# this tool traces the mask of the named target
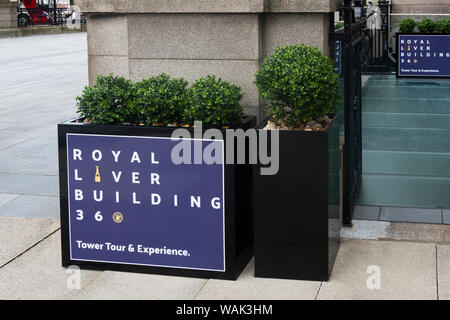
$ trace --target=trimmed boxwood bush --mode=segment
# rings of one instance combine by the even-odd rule
[[[133,88],[134,86],[132,82],[122,77],[118,77],[111,74],[107,76],[97,76],[96,80],[94,85],[85,87],[81,96],[76,98],[78,108],[78,112],[81,116],[90,120],[90,123],[97,124],[111,124],[134,123],[139,119],[136,110],[134,92]]]
[[[436,21],[435,25],[436,29],[437,32],[441,33],[450,34],[450,19],[441,19],[437,21]]]
[[[289,128],[298,128],[310,121],[335,113],[335,106],[338,101],[338,77],[334,72],[332,59],[323,55],[316,47],[309,47],[303,45],[279,47],[272,56],[267,57],[255,75],[255,82],[262,96],[268,100],[275,121],[280,122]]]
[[[150,78],[134,84],[129,80],[111,74],[107,76],[98,76],[94,85],[85,87],[81,95],[76,98],[79,113],[82,118],[93,124],[122,124],[151,126],[155,124],[166,126],[170,124],[192,124],[196,121],[202,121],[205,126],[222,128],[238,125],[243,115],[243,109],[239,103],[243,95],[241,88],[212,75],[198,79],[189,89],[187,80],[173,78],[166,74]]]
[[[180,123],[183,119],[183,113],[185,108],[188,104],[187,88],[188,82],[182,78],[175,79],[166,74],[161,75],[144,80],[135,84],[136,104],[139,113],[146,126],[150,126],[155,123],[166,125],[176,123]]]
[[[436,28],[436,24],[430,19],[425,19],[427,18],[423,19],[417,24],[418,28],[421,33],[430,33],[434,32]]]
[[[410,33],[414,32],[415,29],[417,24],[416,23],[412,18],[405,18],[401,20],[399,24],[399,31],[402,33]]]
[[[188,93],[190,102],[184,112],[184,122],[192,124],[196,121],[202,121],[205,126],[219,127],[236,125],[239,123],[243,113],[243,109],[240,105],[239,102],[243,95],[240,87],[229,83],[219,78],[217,79],[213,74],[199,79],[188,89]]]

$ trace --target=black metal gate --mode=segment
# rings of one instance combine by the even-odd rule
[[[389,1],[385,0],[379,0],[377,5],[371,5],[368,7],[361,9],[362,15],[361,14],[362,39],[361,54],[362,72],[365,74],[381,74],[393,72],[395,67],[389,56],[390,50],[389,45],[390,17],[391,5]]]
[[[355,11],[351,0],[345,0],[343,9],[344,25],[344,32],[338,33],[332,33],[332,39],[341,41],[343,49],[344,81],[344,102],[345,142],[343,148],[343,224],[350,224],[352,219],[354,208],[358,197],[362,179],[362,126],[361,93],[362,89],[361,76],[361,60],[362,30],[361,21],[356,22],[355,15]]]

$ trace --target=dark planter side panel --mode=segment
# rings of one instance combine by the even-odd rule
[[[280,131],[280,165],[278,174],[273,176],[260,176],[259,167],[255,167],[254,174],[255,188],[254,192],[255,250],[255,276],[261,277],[309,280],[328,280],[335,253],[330,253],[330,247],[338,248],[338,238],[330,241],[329,228],[335,230],[336,226],[329,217],[329,213],[337,217],[339,224],[339,165],[335,168],[328,165],[329,150],[328,145],[328,132],[317,133],[293,131]],[[337,178],[330,177],[337,185],[337,200],[335,188],[330,188],[334,197],[329,197],[329,170],[337,171]],[[331,198],[337,205],[329,204]],[[337,152],[339,155],[339,147],[337,143]]]
[[[340,124],[343,120],[338,116],[327,131],[328,135],[328,239],[329,243],[328,248],[328,258],[329,276],[331,274],[339,248],[340,242],[340,234],[342,222],[341,215],[341,164],[340,137],[341,129]]]

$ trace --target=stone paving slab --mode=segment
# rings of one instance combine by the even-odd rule
[[[13,218],[0,217],[0,243],[2,244],[0,247],[0,267],[18,256],[55,231],[59,228],[59,222],[50,220],[41,220]],[[0,268],[0,274],[4,271]]]
[[[414,241],[419,242],[430,242],[444,244],[450,244],[450,226],[441,224],[428,224],[406,223],[391,223],[391,228],[389,232],[388,240]]]
[[[134,299],[193,299],[208,280],[182,277],[173,277],[143,274],[80,270],[80,288],[71,289],[67,286],[67,282],[74,284],[71,280],[73,275],[61,266],[60,241],[60,232],[58,231],[15,260],[0,269],[0,299],[119,299],[123,300]]]
[[[0,207],[4,205],[15,198],[19,196],[18,195],[12,194],[1,194],[0,192]]]
[[[56,232],[51,236],[41,242],[32,249],[0,269],[0,299],[29,299],[33,300],[38,299],[74,299],[77,290],[69,289],[67,283],[73,283],[70,277],[74,274],[69,274],[65,268],[61,267],[60,240],[60,232]],[[80,280],[81,288],[84,288],[94,281],[102,272],[87,271],[83,271]]]
[[[9,217],[16,217],[38,219],[48,219],[59,220],[60,216],[59,197],[47,196],[19,195],[4,205],[0,207],[0,216]]]
[[[51,143],[51,141],[56,141],[56,123],[49,129],[45,129],[46,131],[40,133],[37,131],[34,132],[34,138],[25,138],[26,140],[22,142],[14,144],[0,151],[0,162],[7,161],[15,161],[19,157],[30,157],[30,156],[44,151],[43,149]],[[53,137],[53,139],[49,140],[48,137]],[[49,130],[50,134],[47,132]]]
[[[205,286],[197,296],[196,299],[205,300],[211,299],[218,300],[307,300],[314,300],[317,294],[321,284],[320,282],[304,281],[288,280],[257,278],[254,277],[254,261],[252,260],[240,276],[237,281],[209,280]]]
[[[7,137],[8,138],[1,139],[0,142],[0,150],[11,147],[12,146],[25,141],[25,139],[23,139]]]
[[[5,160],[0,162],[0,173],[8,173],[17,174],[19,170],[34,164],[37,160],[33,157],[16,157],[14,161],[10,160]],[[39,162],[42,163],[42,161]]]
[[[330,282],[323,282],[317,299],[392,299],[433,300],[437,299],[436,270],[436,245],[432,243],[419,243],[363,240],[344,240],[341,245]],[[379,290],[374,282],[370,281],[372,289],[369,289],[367,284],[370,277],[375,277],[379,274],[380,283]],[[381,272],[375,274],[367,273],[377,269]]]
[[[441,224],[425,224],[409,223],[391,222],[377,221],[353,220],[353,226],[350,228],[346,227],[341,229],[341,237],[349,239],[374,240],[381,240],[419,242],[450,244],[450,226]]]
[[[73,299],[94,300],[102,300],[104,299],[113,300],[192,300],[205,284],[209,280],[183,277],[174,277],[155,275],[131,273],[125,273],[106,271],[96,278],[96,280],[81,290],[74,291]],[[82,270],[82,278],[87,271]]]
[[[56,155],[48,158],[47,161],[43,162],[39,161],[34,162],[27,166],[23,167],[16,171],[26,174],[43,175],[49,175],[58,176],[59,174],[59,168],[57,156]]]
[[[19,173],[45,175],[58,175],[58,155],[56,138],[48,139],[44,137],[41,139],[43,143],[41,147],[31,152],[32,156],[24,154],[14,157],[14,160],[10,159],[0,161],[0,173],[8,173],[17,174]],[[47,142],[50,140],[54,141],[50,146]],[[54,136],[56,137],[56,127],[55,129]],[[9,150],[5,150],[6,153]]]
[[[341,229],[341,238],[353,239],[368,240],[374,240],[385,239],[389,238],[389,234],[391,227],[391,223],[389,222],[374,221],[366,220],[352,220],[352,227],[345,227]]]
[[[5,193],[27,195],[55,196],[59,196],[59,181],[57,176],[40,175],[22,174],[10,174],[0,173],[0,193]]]
[[[450,246],[446,245],[437,245],[438,269],[438,278],[439,300],[450,300]]]

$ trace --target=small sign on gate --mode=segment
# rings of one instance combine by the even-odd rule
[[[342,45],[341,41],[334,41],[334,72],[339,75],[343,74],[342,73]]]

